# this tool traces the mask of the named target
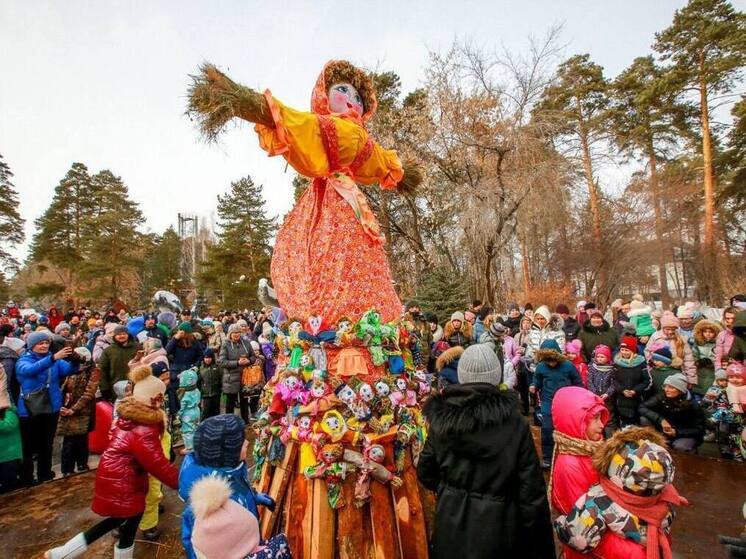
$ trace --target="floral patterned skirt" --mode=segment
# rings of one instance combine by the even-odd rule
[[[313,315],[321,316],[331,326],[344,316],[356,322],[369,308],[377,308],[383,321],[390,321],[399,317],[403,309],[395,291],[383,243],[377,242],[367,235],[349,203],[324,179],[315,179],[286,218],[277,235],[271,267],[273,285],[281,305],[290,319],[306,320]]]

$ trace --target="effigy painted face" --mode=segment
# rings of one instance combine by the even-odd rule
[[[285,378],[283,382],[290,390],[294,390],[300,387],[300,381],[297,377],[293,375],[289,375],[289,376]]]
[[[399,390],[403,391],[407,389],[407,381],[403,378],[398,378],[396,381],[396,385]]]
[[[353,389],[349,386],[345,385],[338,391],[337,395],[340,400],[344,403],[349,404],[355,401],[356,395]]]
[[[289,327],[289,331],[291,335],[295,335],[299,334],[302,329],[302,325],[299,322],[295,321],[297,322],[292,322]]]
[[[308,416],[301,416],[298,421],[298,425],[300,429],[305,430],[310,429],[311,425],[311,418]]]
[[[355,87],[349,83],[339,83],[331,86],[328,91],[329,107],[333,113],[344,114],[349,112],[354,109],[361,116],[364,111],[362,97]]]

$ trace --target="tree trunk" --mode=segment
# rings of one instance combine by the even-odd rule
[[[704,238],[700,250],[703,272],[700,276],[702,284],[698,286],[704,301],[714,306],[719,306],[720,302],[719,285],[720,287],[719,274],[717,262],[717,249],[715,241],[715,226],[714,222],[716,181],[713,165],[713,149],[709,118],[709,111],[707,93],[707,84],[704,71],[705,65],[705,54],[701,53],[699,62],[700,76],[700,116],[702,131],[703,179],[704,189]]]
[[[529,262],[529,258],[525,241],[525,238],[521,235],[519,238],[520,249],[521,255],[521,264],[523,279],[524,293],[527,298],[531,288],[531,278]]]
[[[580,136],[582,159],[585,178],[588,186],[590,207],[592,222],[592,232],[594,249],[596,253],[596,262],[602,263],[605,261],[603,251],[601,220],[600,195],[594,177],[590,149],[586,132],[581,127]],[[599,267],[597,275],[598,281],[597,293],[601,293],[605,290],[607,281],[606,273],[603,264]]]
[[[663,227],[659,186],[657,170],[657,160],[651,139],[648,144],[648,153],[650,172],[650,190],[652,194],[655,224],[655,229],[658,248],[658,258],[659,280],[662,304],[664,308],[668,308],[671,302],[671,298],[668,289],[666,262],[666,256],[669,252],[663,237]]]

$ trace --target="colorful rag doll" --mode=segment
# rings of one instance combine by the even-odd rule
[[[294,424],[287,427],[281,435],[283,443],[287,445],[291,439],[300,443],[300,447],[299,472],[304,472],[306,468],[314,464],[318,449],[325,443],[326,436],[323,432],[319,433],[313,431],[311,417],[307,415],[302,415],[297,417]]]
[[[391,403],[394,408],[403,407],[412,407],[417,405],[417,393],[416,391],[419,386],[403,376],[401,376],[395,379],[395,389],[389,396]]]
[[[354,418],[359,422],[367,422],[371,417],[371,411],[368,405],[358,397],[358,395],[352,387],[346,383],[340,383],[335,392],[337,397],[348,409]]]
[[[394,338],[396,334],[395,328],[381,322],[381,316],[379,312],[374,309],[365,312],[356,326],[357,337],[362,340],[368,346],[373,362],[376,366],[382,366],[386,361],[386,356],[383,350],[384,341]]]
[[[317,457],[319,461],[314,465],[308,466],[303,470],[303,474],[309,479],[322,479],[326,482],[327,488],[327,494],[329,506],[333,509],[337,509],[344,506],[344,502],[340,499],[343,481],[345,480],[349,467],[347,463],[343,461],[344,448],[342,444],[327,444],[322,447]]]
[[[290,359],[287,368],[297,370],[301,368],[301,358],[303,355],[305,348],[305,343],[301,341],[300,334],[302,331],[302,327],[301,323],[297,321],[290,322],[288,329],[289,333],[287,343],[290,353]]]
[[[298,406],[294,409],[294,413],[299,414],[307,414],[314,417],[340,405],[341,403],[337,396],[333,394],[330,386],[325,380],[319,379],[314,379],[311,384],[308,391],[309,397],[308,403]]]
[[[299,335],[300,339],[311,344],[308,353],[311,358],[316,369],[327,370],[327,356],[324,347],[325,344],[334,342],[336,338],[336,332],[326,327],[324,320],[319,316],[310,316],[307,322],[307,326],[308,330],[301,331]]]
[[[374,89],[366,73],[345,61],[334,60],[327,63],[317,81],[311,97],[311,112],[303,112],[285,106],[267,90],[264,95],[234,82],[212,65],[204,64],[193,80],[189,93],[189,112],[198,122],[205,137],[215,139],[234,116],[254,123],[261,147],[271,156],[282,155],[297,172],[313,179],[283,223],[276,236],[271,265],[271,273],[275,291],[281,307],[291,316],[305,318],[318,313],[334,323],[345,315],[357,320],[367,308],[380,308],[387,322],[396,318],[402,306],[395,291],[383,244],[384,238],[375,217],[357,184],[380,184],[382,188],[413,188],[422,180],[415,166],[404,169],[395,152],[383,149],[367,134],[366,125],[378,107]]]
[[[380,417],[393,413],[393,407],[390,398],[391,390],[391,386],[388,381],[382,378],[375,382],[374,386],[376,394],[376,401],[374,404],[374,408]]]
[[[372,478],[382,483],[391,483],[396,489],[402,485],[402,480],[385,467],[383,463],[385,460],[385,448],[379,444],[372,444],[365,447],[362,453],[349,449],[345,449],[343,455],[345,462],[349,463],[354,465],[358,473],[354,493],[356,507],[362,507],[369,499],[371,495],[370,490],[370,483]]]
[[[350,345],[354,339],[353,324],[350,319],[346,317],[342,317],[338,322],[335,334],[335,345],[339,347],[344,347]]]
[[[274,385],[272,402],[269,408],[269,413],[274,416],[284,416],[287,411],[287,408],[299,403],[305,404],[308,398],[308,394],[305,390],[302,382],[297,373],[293,369],[289,369],[281,375],[279,382]]]
[[[201,400],[201,393],[198,387],[198,371],[194,368],[183,371],[180,375],[179,382],[180,408],[178,414],[181,424],[181,429],[184,445],[183,453],[190,452],[193,450],[193,436],[200,421],[201,413],[199,408]]]

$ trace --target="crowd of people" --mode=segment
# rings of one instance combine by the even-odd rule
[[[417,469],[423,484],[439,493],[437,518],[456,507],[464,517],[436,525],[436,533],[450,534],[472,518],[474,531],[491,505],[469,511],[462,493],[447,496],[442,488],[467,481],[492,489],[505,468],[475,470],[489,456],[518,454],[518,476],[526,476],[529,490],[523,497],[540,511],[547,498],[539,468],[552,469],[549,500],[560,515],[554,527],[569,556],[607,545],[623,549],[629,541],[638,546],[652,532],[638,523],[640,504],[629,497],[666,494],[671,505],[681,502],[672,487],[673,467],[667,448],[694,453],[704,441],[716,442],[723,457],[744,461],[744,407],[746,403],[746,297],[735,296],[716,322],[704,317],[697,303],[687,303],[663,312],[639,298],[615,301],[606,312],[587,301],[555,307],[509,304],[503,314],[478,301],[442,321],[411,300],[401,318],[413,326],[415,360],[431,375],[434,392],[423,408],[431,429]],[[44,315],[19,308],[11,301],[0,317],[0,493],[54,479],[52,467],[55,436],[62,436],[60,467],[63,476],[88,470],[91,435],[102,431],[106,440],[98,467],[93,510],[105,519],[47,554],[51,559],[79,557],[94,540],[113,530],[119,531],[114,557],[131,557],[138,527],[146,539],[157,539],[162,483],[178,491],[187,502],[182,533],[187,557],[227,557],[205,551],[226,548],[225,529],[236,519],[235,503],[252,518],[230,534],[238,557],[289,557],[283,534],[266,541],[259,538],[257,505],[272,504],[252,489],[246,475],[247,429],[258,410],[262,389],[274,374],[284,325],[273,322],[273,309],[195,316],[190,312],[99,312],[84,308],[62,312],[53,306]],[[541,428],[541,461],[533,465],[535,453],[527,427],[523,439],[514,437],[522,413]],[[450,536],[434,544],[435,556],[445,556],[454,543]],[[665,509],[656,508],[657,527],[668,533]],[[225,484],[201,484],[202,478],[219,472]],[[551,533],[541,541],[541,529],[534,545],[553,548]],[[548,509],[534,518],[537,525],[549,525]],[[636,534],[623,531],[631,515],[635,518]],[[180,473],[174,465],[177,453],[184,455]]]

